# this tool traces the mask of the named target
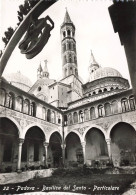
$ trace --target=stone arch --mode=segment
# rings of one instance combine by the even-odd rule
[[[51,133],[49,140],[48,150],[48,154],[47,158],[49,163],[48,162],[48,167],[58,167],[62,166],[62,138],[61,134],[57,131],[55,131]]]
[[[82,164],[83,162],[83,151],[82,149],[80,137],[78,136],[76,132],[71,131],[71,132],[68,133],[65,139],[66,146],[65,153],[65,160],[66,164],[70,166],[74,166],[74,164]]]
[[[131,95],[130,97],[129,95],[129,100],[130,110],[135,110],[136,109],[136,105],[135,100],[133,95]]]
[[[30,103],[29,99],[25,99],[23,103],[23,113],[28,114],[29,114],[30,110]]]
[[[117,100],[114,100],[111,102],[112,114],[117,114],[118,112],[118,104]]]
[[[92,165],[94,161],[95,163],[95,160],[99,160],[103,159],[107,160],[108,158],[108,150],[105,138],[105,135],[99,128],[93,127],[89,129],[85,135],[85,139],[84,137],[86,144],[86,148],[85,146],[86,154],[86,163],[91,165],[91,163]]]
[[[45,141],[46,139],[46,135],[43,127],[38,123],[33,123],[28,125],[24,128],[23,133],[23,138],[25,138],[25,136],[28,130],[33,127],[37,127],[42,130],[43,133],[45,137]]]
[[[18,95],[15,99],[15,109],[20,112],[22,112],[23,108],[23,97],[19,95],[19,97]]]
[[[74,112],[73,115],[73,121],[74,125],[76,123],[78,123],[78,116],[77,112]]]
[[[80,142],[83,142],[83,138],[79,132],[75,130],[71,130],[70,132],[65,135],[64,141],[66,141],[67,136],[72,132],[76,134],[77,134],[78,138],[79,136]]]
[[[122,98],[121,101],[122,112],[124,112],[129,111],[129,107],[128,100],[127,98]]]
[[[106,140],[107,135],[106,137],[106,133],[105,130],[101,127],[97,125],[93,124],[91,125],[87,128],[85,130],[83,134],[83,139],[85,142],[85,137],[88,131],[92,129],[92,128],[96,128],[100,130],[104,135],[104,136]]]
[[[53,130],[49,133],[48,134],[46,138],[46,142],[48,142],[49,144],[50,139],[52,135],[52,134],[57,133],[60,135],[61,139],[62,142],[62,136],[60,132],[58,131],[60,130],[55,129],[57,130]]]
[[[103,117],[104,115],[104,107],[101,103],[99,106],[98,104],[98,117]]]
[[[112,159],[115,165],[116,162],[119,165],[132,165],[132,163],[136,164],[136,133],[135,129],[131,124],[124,122],[119,122],[113,126],[110,132],[111,142]]]
[[[1,115],[0,114],[0,118],[5,118],[9,119],[12,123],[14,123],[18,130],[18,132],[19,138],[23,138],[23,136],[22,129],[18,122],[12,117]]]
[[[129,124],[127,120],[125,121],[126,120],[120,121],[120,119],[117,121],[116,121],[109,126],[107,131],[106,138],[107,139],[111,138],[110,137],[111,131],[113,128],[115,126],[119,123],[125,123],[131,125],[135,130],[136,132],[136,126],[132,123],[133,124]]]
[[[20,136],[19,133],[20,133],[18,128],[16,124],[12,120],[7,117],[0,117],[0,127],[1,125],[0,132],[0,165],[1,169],[6,170],[6,167],[10,165],[11,166],[13,171],[17,170],[16,169],[17,163],[15,163],[18,158],[18,141]],[[2,163],[3,162],[5,163]]]

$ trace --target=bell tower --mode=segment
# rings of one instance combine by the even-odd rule
[[[63,23],[62,23],[60,32],[61,34],[61,38],[62,62],[62,66],[63,78],[64,78],[73,74],[74,75],[77,77],[78,77],[77,59],[76,49],[75,32],[75,26],[71,20],[71,19],[67,10],[66,8],[66,11]]]

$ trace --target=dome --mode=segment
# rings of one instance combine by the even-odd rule
[[[29,78],[28,78],[22,74],[21,73],[19,70],[17,73],[12,73],[5,76],[6,80],[15,86],[25,91],[28,91],[32,85],[32,84]]]
[[[122,75],[116,70],[112,68],[107,67],[101,68],[102,67],[99,68],[92,73],[90,75],[90,79],[88,80],[92,81],[106,77],[122,77]]]

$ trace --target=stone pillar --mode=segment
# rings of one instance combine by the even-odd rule
[[[17,172],[20,172],[21,166],[21,161],[22,147],[23,142],[24,144],[24,139],[20,138],[19,137],[18,145],[19,143],[18,148],[18,155],[17,168]]]
[[[111,161],[111,139],[109,138],[110,139],[106,139],[107,147],[108,151],[108,155]]]
[[[83,150],[83,154],[84,164],[86,163],[86,151],[85,150],[86,144],[85,140],[84,142],[81,142],[82,150]]]
[[[43,142],[43,143],[45,150],[45,166],[48,167],[47,159],[48,155],[48,147],[49,143],[45,142]]]
[[[64,143],[65,144],[61,144],[62,152],[62,161],[64,167],[65,165],[65,152],[66,144]]]

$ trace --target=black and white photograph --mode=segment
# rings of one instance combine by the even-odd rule
[[[136,22],[136,1],[130,0],[20,0],[0,0],[0,42],[0,195],[13,195],[17,194],[24,195],[126,195],[136,195]]]

